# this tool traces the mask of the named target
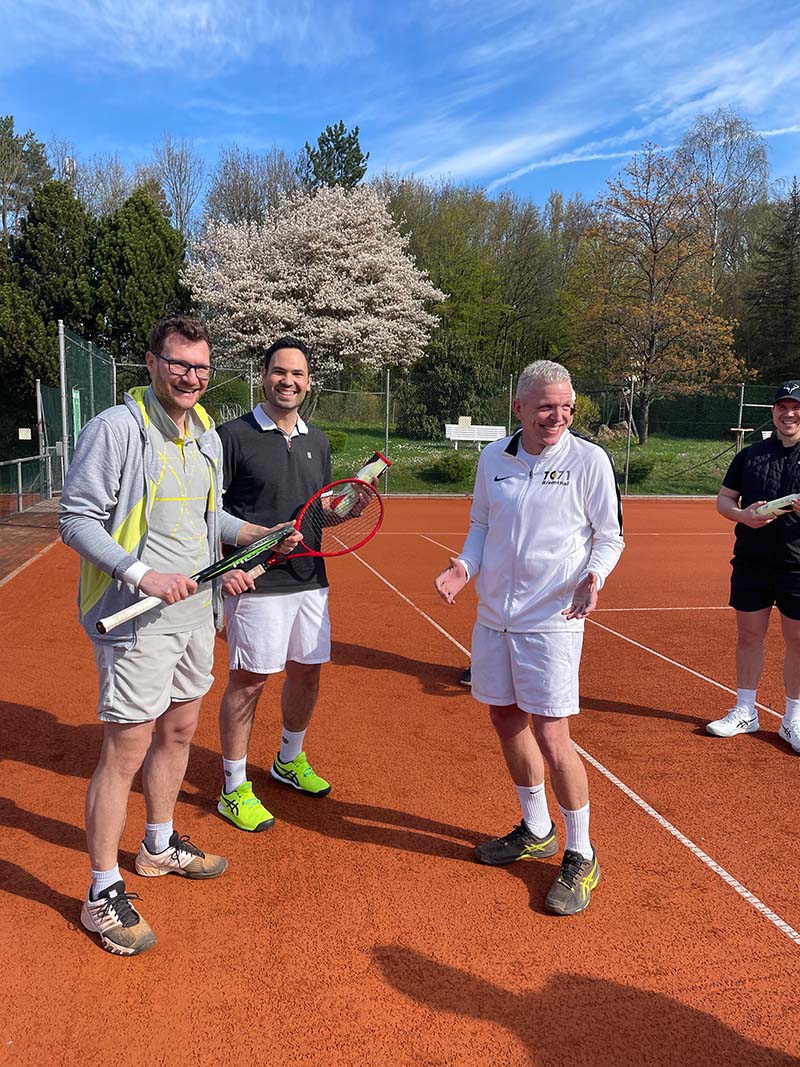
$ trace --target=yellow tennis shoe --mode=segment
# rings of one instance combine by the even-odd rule
[[[331,785],[325,780],[316,774],[307,759],[305,753],[301,752],[294,760],[282,762],[277,754],[270,774],[275,780],[291,786],[297,790],[309,796],[320,797],[327,795],[331,790]]]
[[[263,831],[274,824],[275,818],[264,806],[252,791],[252,782],[246,781],[230,792],[221,791],[217,807],[217,811],[241,830],[253,832]]]

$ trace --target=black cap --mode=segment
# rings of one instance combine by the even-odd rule
[[[775,404],[782,399],[787,398],[800,400],[800,380],[793,380],[783,383],[776,392],[772,403]]]

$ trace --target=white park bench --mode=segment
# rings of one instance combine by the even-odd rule
[[[445,424],[445,435],[447,440],[453,441],[454,447],[457,451],[459,441],[467,441],[478,442],[480,448],[482,443],[503,439],[507,434],[506,426],[476,425],[466,425],[460,424]]]

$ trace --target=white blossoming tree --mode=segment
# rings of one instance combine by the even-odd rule
[[[243,364],[256,351],[282,334],[291,333],[306,341],[312,349],[316,382],[320,384],[344,367],[376,369],[389,365],[407,367],[419,359],[437,319],[428,306],[446,298],[415,264],[379,193],[364,186],[347,191],[340,187],[322,187],[315,194],[295,193],[276,204],[261,225],[209,222],[203,238],[194,245],[184,279],[206,315],[218,345],[227,362]]]

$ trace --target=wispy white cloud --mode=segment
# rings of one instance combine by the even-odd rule
[[[225,68],[258,55],[261,50],[272,47],[281,61],[303,66],[326,64],[366,52],[371,48],[367,34],[356,28],[349,3],[295,0],[290,4],[272,0],[255,3],[243,0],[72,0],[69,4],[59,0],[0,0],[0,19],[4,24],[3,50],[0,54],[0,72],[23,68],[45,57],[84,69],[90,64],[105,71],[119,64],[137,71],[170,71],[189,81],[204,79]]]

